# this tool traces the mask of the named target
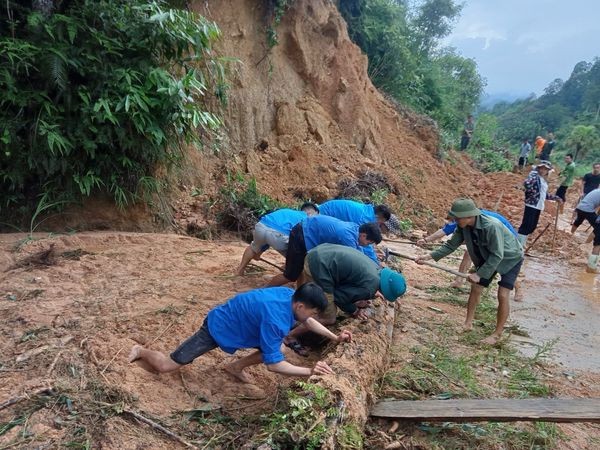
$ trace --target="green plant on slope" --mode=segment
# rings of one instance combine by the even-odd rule
[[[10,1],[0,11],[0,33],[0,154],[0,211],[5,215],[7,208],[30,207],[38,196],[46,194],[47,204],[88,196],[97,191],[108,192],[121,207],[139,199],[158,184],[151,181],[158,166],[168,167],[181,160],[182,143],[199,143],[222,122],[207,106],[212,97],[224,101],[227,87],[223,60],[215,57],[212,46],[221,33],[216,24],[185,10],[170,9],[166,1],[118,0],[74,0],[70,2],[57,2],[50,13]]]

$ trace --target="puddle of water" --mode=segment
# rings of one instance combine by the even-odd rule
[[[536,346],[558,338],[549,357],[569,369],[579,369],[600,372],[600,275],[588,274],[583,267],[574,268],[558,261],[527,258],[524,265],[524,279],[522,283],[523,303],[512,302],[511,320],[530,333],[530,338],[523,339],[518,337],[513,339],[518,348],[526,355],[533,356],[537,350]]]

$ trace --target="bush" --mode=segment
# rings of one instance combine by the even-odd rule
[[[225,100],[226,88],[223,65],[212,53],[211,46],[220,34],[216,24],[185,10],[168,9],[166,1],[118,0],[74,0],[69,2],[55,2],[58,9],[45,11],[10,0],[0,13],[0,99],[0,212],[19,206],[29,206],[43,196],[48,201],[66,200],[73,201],[99,191],[108,192],[121,207],[140,198],[140,194],[156,189],[158,185],[153,176],[157,167],[171,165],[181,160],[181,143],[199,143],[206,134],[220,126],[220,118],[205,107],[209,96]]]

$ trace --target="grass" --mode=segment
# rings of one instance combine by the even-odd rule
[[[477,310],[474,331],[461,333],[461,325],[441,316],[432,315],[419,324],[425,331],[417,336],[418,344],[411,347],[403,365],[397,364],[402,361],[396,348],[394,368],[386,373],[379,387],[379,398],[416,399],[483,398],[509,398],[546,397],[552,395],[552,388],[540,378],[540,367],[556,341],[551,341],[541,344],[533,358],[525,357],[504,341],[493,347],[479,345],[479,341],[493,331],[496,318],[496,307],[495,290],[487,289]],[[403,425],[399,432],[411,436],[415,448],[434,449],[463,449],[467,448],[490,449],[500,448],[521,449],[538,449],[555,448],[562,437],[556,425],[542,422],[524,423],[491,423],[428,423]],[[426,290],[433,295],[431,301],[465,306],[465,294],[450,288],[431,287]]]

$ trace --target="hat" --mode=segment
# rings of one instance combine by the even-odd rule
[[[535,167],[537,168],[541,166],[541,167],[545,167],[552,171],[553,168],[551,162],[546,160],[541,160],[537,166]]]
[[[391,214],[389,219],[387,221],[383,222],[383,224],[391,233],[395,234],[399,234],[402,232],[402,228],[401,223],[397,216],[393,214]]]
[[[406,283],[403,275],[386,267],[381,270],[380,275],[380,290],[386,300],[393,302],[399,297],[403,295],[406,291]]]
[[[481,215],[481,211],[477,207],[473,201],[473,200],[465,198],[461,198],[454,201],[448,215],[454,218],[461,218],[477,216]]]

